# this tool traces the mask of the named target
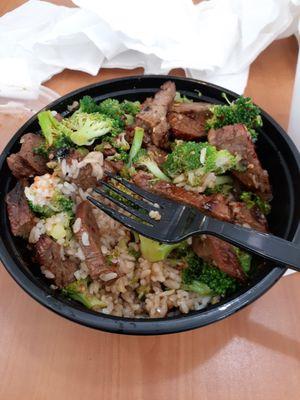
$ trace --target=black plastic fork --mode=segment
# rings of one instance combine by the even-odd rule
[[[129,214],[128,216],[90,196],[87,197],[90,202],[110,216],[132,230],[144,236],[163,243],[177,243],[192,236],[202,234],[210,234],[271,261],[284,265],[287,265],[295,270],[300,272],[300,247],[284,239],[237,225],[217,220],[202,213],[194,207],[167,199],[149,192],[124,179],[109,173],[105,174],[120,183],[133,194],[128,193],[103,180],[99,181],[101,188],[94,188],[95,192],[110,200]],[[115,197],[109,193],[114,193],[119,196]]]

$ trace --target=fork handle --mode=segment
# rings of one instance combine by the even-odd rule
[[[236,246],[237,246],[261,256],[266,259],[282,264],[290,266],[293,269],[300,272],[300,247],[288,241],[270,234],[262,233],[237,225],[212,219],[208,217],[205,221],[201,229],[201,232],[205,231],[205,233],[213,235],[225,240]]]

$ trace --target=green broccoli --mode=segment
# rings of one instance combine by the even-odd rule
[[[157,164],[150,156],[146,149],[140,149],[139,151],[133,159],[133,164],[137,167],[145,166],[154,176],[156,178],[160,180],[169,181],[170,181],[169,177],[164,174]]]
[[[151,262],[154,262],[161,261],[167,258],[172,251],[182,246],[182,243],[178,243],[170,245],[166,244],[163,244],[158,242],[142,236],[143,235],[139,235],[140,241],[140,250],[143,257],[147,260]]]
[[[33,203],[32,201],[28,200],[28,203],[30,208],[34,213],[39,215],[40,217],[47,218],[51,216],[55,213],[51,208],[47,206],[43,206],[34,204]]]
[[[248,274],[250,271],[252,259],[252,256],[248,253],[236,247],[234,247],[234,250],[242,268],[245,274]]]
[[[232,194],[233,186],[233,180],[230,176],[226,175],[220,175],[222,176],[217,176],[216,179],[215,184],[213,188],[208,188],[205,190],[205,194],[209,195],[217,193],[224,194],[222,195],[228,196],[231,192]]]
[[[205,262],[192,252],[186,256],[187,268],[183,269],[182,274],[182,289],[189,291],[195,291],[201,295],[219,295],[223,296],[235,292],[238,287],[238,283],[236,280],[217,268]]]
[[[246,203],[247,207],[251,209],[255,206],[257,206],[264,215],[268,215],[271,211],[271,207],[269,203],[263,200],[257,195],[251,192],[242,192],[240,196],[241,200]]]
[[[80,101],[80,106],[79,111],[87,113],[99,113],[104,114],[111,118],[115,120],[116,126],[117,124],[121,131],[125,126],[125,122],[132,125],[133,119],[140,110],[140,103],[137,101],[133,102],[126,100],[120,103],[117,99],[107,99],[103,101],[98,104],[89,96],[84,96]]]
[[[51,147],[56,149],[64,147],[68,148],[72,146],[72,142],[70,138],[72,131],[67,127],[56,119],[50,111],[43,111],[38,114],[38,118],[39,124],[41,128],[42,134],[45,138],[46,142],[44,147],[43,145],[36,149],[36,152],[47,154],[47,149],[51,148]]]
[[[215,146],[214,146],[208,144],[204,147],[203,147],[200,153],[200,161],[203,165],[205,173],[212,172],[218,174],[222,174],[229,170],[233,168],[237,165],[237,157],[232,154],[226,150],[217,150]]]
[[[55,192],[48,205],[41,206],[33,203],[32,201],[28,200],[28,203],[32,211],[40,216],[40,217],[47,218],[55,214],[63,212],[67,213],[70,217],[71,219],[74,215],[73,209],[74,207],[74,202],[70,199],[63,195],[58,192]]]
[[[254,142],[257,138],[257,132],[254,130],[262,126],[262,119],[260,114],[260,110],[257,106],[253,104],[252,99],[248,97],[239,97],[237,100],[230,102],[225,94],[223,92],[223,97],[227,100],[228,105],[216,105],[211,108],[212,115],[213,116],[206,121],[206,129],[208,130],[212,128],[217,129],[227,125],[230,125],[240,123],[244,124],[247,128]]]
[[[168,154],[168,157],[163,165],[163,169],[166,174],[173,177],[182,173],[182,172],[194,170],[201,166],[200,159],[200,153],[203,147],[201,143],[198,143],[190,141],[189,142],[177,141],[176,145],[172,152]]]
[[[141,149],[144,135],[144,129],[139,127],[137,127],[135,128],[134,137],[131,146],[129,154],[128,166],[129,168],[132,164],[132,162],[135,157],[139,151]]]
[[[79,111],[81,112],[88,113],[92,113],[99,112],[99,107],[92,97],[88,96],[84,96],[83,98],[79,100],[80,108],[79,106]]]
[[[169,153],[167,159],[163,165],[163,170],[170,176],[174,177],[182,173],[200,169],[201,175],[203,175],[209,172],[213,172],[216,174],[221,174],[235,167],[238,162],[238,158],[230,153],[226,150],[222,150],[218,151],[215,147],[206,142],[201,143],[191,142],[181,142],[179,141],[171,153]]]
[[[90,145],[98,138],[108,133],[109,133],[113,136],[118,135],[120,131],[118,126],[114,120],[104,115],[97,113],[90,114],[86,113],[79,112],[75,112],[71,117],[62,121],[63,124],[68,127],[71,131],[69,136],[72,142],[79,146]]]
[[[193,103],[193,100],[189,99],[184,95],[183,94],[182,96],[180,92],[176,92],[176,94],[174,100],[175,103]]]
[[[75,281],[69,284],[65,288],[61,289],[64,294],[72,299],[80,302],[86,307],[93,310],[97,310],[107,307],[106,303],[99,299],[94,295],[90,295],[88,288],[88,283],[87,279],[80,279],[82,280]]]
[[[130,115],[135,116],[139,113],[141,109],[141,105],[139,101],[132,101],[124,100],[120,105],[121,109],[126,115]]]

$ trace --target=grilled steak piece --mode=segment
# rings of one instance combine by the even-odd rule
[[[11,228],[11,230],[14,236],[20,236],[24,238],[28,238],[29,234],[35,223],[35,217],[33,213],[30,209],[24,193],[24,189],[19,181],[14,188],[7,194],[5,199],[7,206],[7,210]]]
[[[43,234],[35,245],[36,256],[37,260],[41,266],[41,269],[47,278],[50,275],[49,272],[55,276],[53,278],[56,285],[60,288],[65,286],[75,280],[74,273],[79,267],[79,261],[74,259],[75,260],[68,258],[62,261],[61,254],[61,246],[48,236]]]
[[[81,223],[79,231],[75,234],[80,244],[82,250],[85,256],[85,261],[88,268],[91,278],[95,279],[101,277],[102,274],[109,273],[115,273],[114,278],[118,277],[118,273],[115,267],[110,267],[106,264],[105,259],[102,253],[99,240],[101,235],[101,233],[98,227],[96,219],[93,213],[92,205],[87,201],[83,201],[77,206],[76,213],[76,218],[80,218]]]
[[[245,281],[246,277],[242,269],[239,261],[234,250],[233,246],[228,243],[217,238],[209,235],[201,235],[203,236],[193,238],[192,246],[195,253],[206,261],[211,262],[217,267],[224,272],[233,277],[241,281]]]
[[[169,125],[166,116],[169,108],[174,99],[176,92],[175,84],[170,81],[163,83],[160,89],[155,95],[152,99],[147,99],[143,106],[142,110],[137,114],[136,119],[136,125],[142,127],[146,130],[150,130],[153,144],[157,146],[157,147],[166,148],[168,147],[168,135]]]
[[[122,160],[116,161],[108,160],[104,160],[104,166],[103,164],[104,172],[117,173],[121,171],[124,166],[124,162]]]
[[[218,129],[210,129],[208,136],[208,141],[219,149],[226,149],[232,154],[240,156],[242,165],[245,166],[246,170],[242,172],[236,171],[231,172],[248,188],[253,191],[256,191],[259,195],[268,200],[272,198],[271,188],[267,171],[263,169],[255,151],[255,147],[245,126],[241,124],[234,124],[236,125],[231,125]]]
[[[268,232],[268,226],[266,218],[261,212],[258,207],[254,207],[249,209],[245,203],[241,202],[230,202],[229,205],[231,210],[233,222],[242,226],[252,228],[258,231],[263,232]]]
[[[134,183],[145,189],[168,198],[175,201],[188,204],[197,208],[201,211],[216,218],[227,221],[231,221],[231,215],[227,200],[222,194],[202,195],[192,192],[186,190],[173,184],[163,181],[159,181],[152,185],[150,181],[152,176],[146,173],[139,171],[133,178]]]
[[[210,109],[213,104],[198,102],[193,103],[174,103],[171,108],[167,116],[168,123],[169,123],[172,131],[176,138],[186,140],[196,140],[203,137],[207,136],[207,133],[205,129],[205,125],[206,121],[211,115]]]
[[[40,136],[32,133],[28,133],[22,136],[22,141],[21,148],[19,152],[11,155],[7,158],[8,165],[12,172],[15,177],[19,179],[28,177],[34,175],[42,175],[48,172],[46,164],[48,160],[44,157],[35,153],[34,154],[34,149],[38,147],[44,143],[44,139]]]

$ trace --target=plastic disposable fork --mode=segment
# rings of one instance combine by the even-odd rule
[[[204,214],[194,207],[167,199],[147,191],[124,179],[108,173],[106,174],[121,184],[133,194],[130,194],[113,185],[103,180],[99,181],[101,188],[94,188],[94,191],[114,203],[126,212],[126,214],[109,206],[88,195],[88,200],[111,217],[130,229],[144,236],[163,243],[176,243],[195,235],[204,234],[210,234],[264,258],[283,265],[287,265],[300,272],[300,247],[284,239],[237,225],[217,220]],[[112,193],[119,195],[114,197]]]

